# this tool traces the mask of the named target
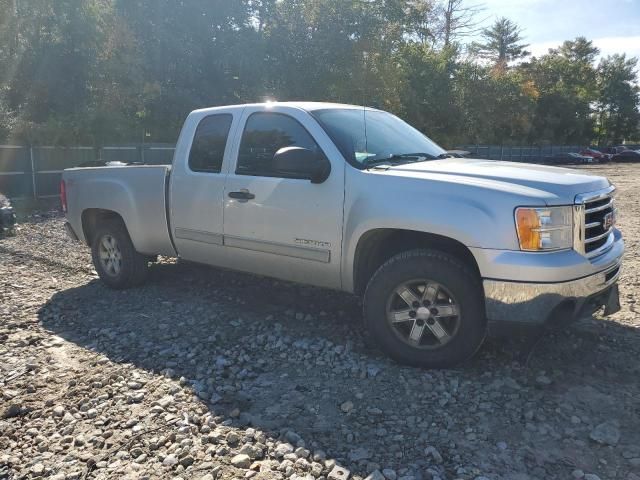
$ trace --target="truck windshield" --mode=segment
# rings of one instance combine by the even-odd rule
[[[323,109],[312,111],[312,114],[325,130],[348,161],[358,168],[365,168],[376,164],[387,163],[392,164],[405,163],[443,158],[447,156],[444,150],[420,132],[395,116],[383,111],[359,109]]]

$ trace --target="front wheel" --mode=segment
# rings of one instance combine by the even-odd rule
[[[108,286],[115,289],[123,289],[139,285],[145,280],[148,269],[148,257],[142,255],[135,250],[125,226],[120,220],[109,220],[100,225],[97,229],[93,238],[92,249],[92,259],[97,272],[102,281]]]
[[[382,350],[397,361],[405,364],[430,368],[444,368],[453,366],[473,356],[482,343],[486,335],[486,324],[482,288],[476,275],[455,257],[442,252],[430,250],[414,250],[397,254],[380,267],[368,284],[364,300],[364,317],[369,331]]]

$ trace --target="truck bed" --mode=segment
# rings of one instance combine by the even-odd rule
[[[73,229],[81,240],[86,242],[84,235],[82,219],[83,213],[90,209],[98,209],[114,212],[121,216],[127,227],[132,241],[137,251],[144,254],[153,255],[159,254],[171,256],[176,255],[168,228],[169,222],[167,214],[167,186],[171,167],[163,165],[158,166],[135,165],[66,169],[63,174],[66,187],[68,210],[67,217]]]

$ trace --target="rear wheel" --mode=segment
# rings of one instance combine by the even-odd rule
[[[132,287],[143,283],[146,278],[148,267],[148,257],[140,254],[135,250],[128,233],[122,221],[116,220],[108,220],[98,227],[93,238],[92,249],[92,259],[97,272],[102,281],[110,287],[116,289],[123,289]]]
[[[440,368],[453,366],[469,358],[478,350],[486,335],[486,324],[481,286],[477,277],[466,266],[453,256],[433,250],[414,250],[396,255],[379,268],[370,281],[366,289],[364,303],[365,322],[374,339],[384,352],[401,363],[431,368]]]

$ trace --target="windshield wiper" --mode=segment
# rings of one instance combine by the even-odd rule
[[[446,157],[435,156],[431,154],[418,152],[418,153],[391,154],[381,158],[377,158],[373,157],[365,160],[364,164],[366,167],[388,163],[398,164],[420,162],[427,160],[433,160],[437,158],[444,158]]]
[[[418,152],[420,153],[391,154],[390,157],[393,160],[415,159],[414,161],[432,160],[438,157],[431,154]]]

